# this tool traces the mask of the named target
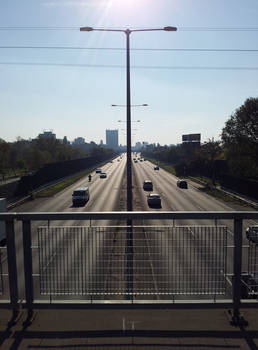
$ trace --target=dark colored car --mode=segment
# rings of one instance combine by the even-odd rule
[[[177,186],[180,188],[187,189],[188,187],[187,181],[185,180],[178,180],[177,182]]]
[[[252,298],[257,298],[258,294],[258,279],[257,281],[258,276],[256,276],[247,272],[243,272],[241,276],[241,298],[245,299]]]
[[[148,191],[152,191],[153,190],[153,186],[152,181],[148,180],[145,180],[143,183],[143,189]]]
[[[246,231],[246,236],[247,240],[248,240],[253,243],[256,244],[258,244],[258,226],[254,226],[252,227],[248,227]]]
[[[161,208],[161,198],[159,194],[156,194],[152,193],[148,195],[147,198],[148,205],[151,207],[157,207]]]

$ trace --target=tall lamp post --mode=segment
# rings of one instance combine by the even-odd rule
[[[131,103],[130,80],[130,34],[133,32],[156,31],[175,31],[178,29],[175,27],[168,26],[163,28],[149,29],[137,29],[133,30],[127,29],[103,29],[88,27],[83,27],[79,30],[88,32],[93,31],[123,32],[126,36],[126,74],[127,78],[126,81],[127,101],[126,105],[127,109],[127,167],[127,211],[132,211],[132,182],[131,159]],[[128,218],[127,223],[128,228],[127,235],[127,264],[126,262],[127,267],[126,271],[127,281],[127,296],[129,300],[133,300],[133,245],[132,224],[132,220]]]
[[[118,32],[123,32],[126,36],[126,69],[127,81],[126,85],[127,97],[127,105],[126,103],[127,109],[127,211],[132,211],[132,183],[131,160],[131,103],[130,80],[130,34],[133,32],[159,31],[176,31],[177,27],[167,26],[162,28],[144,29],[107,29],[88,27],[81,27],[79,31],[84,31],[88,32],[95,31]],[[129,226],[131,223],[131,219],[128,222]]]

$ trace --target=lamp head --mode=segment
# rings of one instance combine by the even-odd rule
[[[91,27],[82,27],[81,26],[80,31],[92,31],[95,30]]]
[[[167,26],[163,28],[165,32],[166,31],[177,31],[177,27]]]

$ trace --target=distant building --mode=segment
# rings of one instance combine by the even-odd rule
[[[106,143],[107,147],[113,148],[114,149],[118,149],[118,131],[117,129],[115,130],[106,130]]]
[[[38,137],[45,138],[52,138],[56,139],[56,134],[55,134],[50,131],[44,131],[43,133],[38,135]]]
[[[149,143],[145,141],[142,142],[142,147],[147,147]]]
[[[140,150],[142,146],[141,142],[136,142],[135,146],[135,150]]]
[[[76,139],[75,137],[73,144],[76,145],[81,145],[85,144],[85,139],[82,137],[77,137]]]
[[[103,140],[101,138],[100,143],[100,145],[103,146]]]

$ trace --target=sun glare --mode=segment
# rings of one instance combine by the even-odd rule
[[[144,0],[108,0],[108,6],[110,10],[111,8],[113,12],[117,14],[124,15],[136,14],[139,10],[143,9],[146,5],[146,1]]]
[[[140,6],[141,8],[141,1],[137,0],[110,0],[110,7],[111,5],[113,9],[115,9],[120,12],[124,12],[137,10]]]

